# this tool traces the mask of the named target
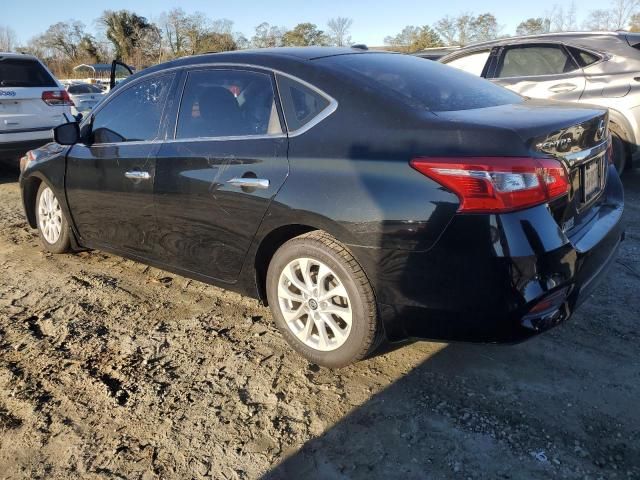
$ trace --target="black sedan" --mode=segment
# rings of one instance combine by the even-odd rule
[[[620,223],[623,207],[623,188],[611,162],[607,112],[596,108],[528,100],[491,83],[444,65],[409,56],[358,49],[307,48],[263,50],[192,56],[147,69],[120,83],[82,124],[69,123],[54,130],[56,142],[26,159],[20,180],[25,211],[31,227],[37,227],[44,247],[55,254],[81,248],[101,249],[258,298],[269,304],[278,327],[291,346],[316,364],[338,367],[365,357],[383,341],[397,341],[412,337],[489,342],[516,342],[553,327],[570,316],[611,262],[624,235]]]

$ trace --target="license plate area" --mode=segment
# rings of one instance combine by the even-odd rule
[[[604,156],[601,157],[588,162],[585,165],[581,166],[582,196],[581,202],[583,207],[591,202],[599,195],[603,188],[604,182]]]

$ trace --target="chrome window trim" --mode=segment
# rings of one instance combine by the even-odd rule
[[[280,75],[287,77],[309,88],[322,96],[329,101],[329,105],[315,117],[300,128],[293,131],[289,131],[284,110],[282,111],[285,122],[285,128],[287,131],[281,134],[267,135],[266,138],[296,137],[303,134],[328,117],[337,110],[339,103],[332,97],[325,92],[314,85],[293,75],[274,68],[247,63],[219,62],[209,62],[187,65],[181,65],[146,73],[141,72],[140,76],[131,82],[131,86],[148,77],[155,75],[163,75],[174,71],[183,70],[189,70],[210,67],[235,67],[243,69],[249,68],[273,73],[275,77],[278,96],[282,107],[282,101],[280,97],[280,91],[277,80],[277,76]],[[191,141],[233,140],[250,139],[255,139],[259,136],[250,136],[216,137],[204,137],[189,139],[169,139],[161,140],[162,142]],[[101,111],[104,107],[110,103],[111,99],[107,98],[102,103],[101,101],[98,109],[92,112],[93,116]],[[148,142],[118,142],[120,143],[102,144],[99,145],[119,145],[139,143],[150,143]],[[89,120],[90,116],[84,119],[83,123]],[[120,94],[119,93],[113,97],[115,98]]]

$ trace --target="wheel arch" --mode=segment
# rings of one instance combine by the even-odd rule
[[[268,305],[266,290],[266,278],[269,265],[273,256],[280,247],[288,241],[298,236],[317,230],[321,230],[321,228],[306,224],[297,223],[278,226],[267,233],[261,240],[256,251],[254,262],[255,279],[258,297],[265,305]]]
[[[37,228],[36,209],[36,203],[37,193],[40,186],[44,181],[40,176],[34,175],[22,180],[22,198],[24,210],[27,218],[28,224],[33,228]]]
[[[627,168],[630,167],[633,154],[637,149],[635,135],[628,121],[623,114],[610,108],[609,111],[609,125],[610,131],[618,136],[622,141],[626,155],[626,162]]]

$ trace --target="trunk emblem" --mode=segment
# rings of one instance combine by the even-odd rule
[[[605,135],[606,130],[606,126],[605,125],[604,120],[600,120],[600,122],[596,131],[595,138],[596,141],[599,141],[603,139]]]

